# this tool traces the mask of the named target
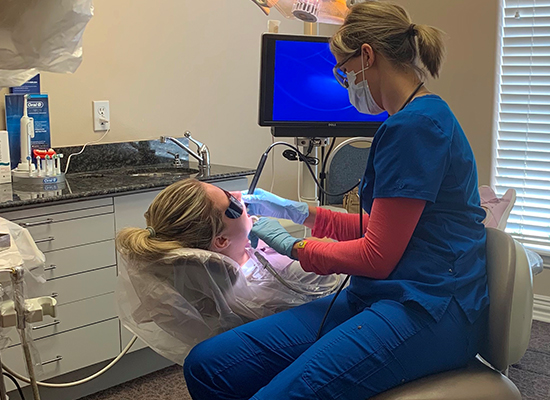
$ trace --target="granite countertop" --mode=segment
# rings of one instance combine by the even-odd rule
[[[255,170],[230,166],[212,165],[209,173],[199,173],[198,163],[184,160],[182,167],[174,167],[171,162],[174,157],[165,155],[154,147],[159,143],[151,142],[135,142],[94,146],[86,157],[73,157],[65,183],[46,185],[44,187],[30,186],[18,183],[0,184],[0,209],[6,211],[13,209],[25,208],[47,203],[63,202],[137,192],[164,188],[179,180],[193,178],[206,182],[212,182],[253,175]],[[73,152],[74,148],[55,149],[60,153],[69,154]],[[177,149],[164,149],[164,151],[177,152]]]

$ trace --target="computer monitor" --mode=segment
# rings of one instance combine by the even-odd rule
[[[260,94],[259,126],[271,126],[274,136],[297,137],[332,137],[373,136],[378,128],[388,117],[387,113],[376,115],[361,114],[350,103],[347,89],[341,86],[334,77],[333,70],[336,61],[329,48],[328,37],[298,35],[264,34],[262,38],[262,52]]]

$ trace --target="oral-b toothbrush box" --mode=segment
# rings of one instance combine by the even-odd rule
[[[48,95],[44,94],[33,94],[28,97],[27,104],[28,116],[34,118],[34,126],[35,136],[31,141],[31,148],[45,150],[51,148],[50,121]],[[7,94],[5,97],[6,123],[9,138],[11,161],[11,169],[16,168],[20,160],[20,120],[23,115],[24,95],[14,94]]]
[[[8,131],[0,131],[0,184],[5,183],[10,183],[11,181],[10,151],[9,146]]]
[[[14,87],[10,87],[9,92],[12,94],[41,94],[40,83],[40,74],[37,75],[29,79],[27,82],[20,86]]]

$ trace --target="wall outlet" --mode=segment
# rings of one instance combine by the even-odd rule
[[[110,129],[110,110],[109,101],[93,101],[93,109],[94,127],[94,131],[98,132],[99,131],[106,131]]]

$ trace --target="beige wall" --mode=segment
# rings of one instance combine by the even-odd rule
[[[187,130],[209,145],[215,163],[252,167],[271,140],[268,129],[257,127],[258,83],[260,50],[259,39],[268,21],[250,0],[183,1],[161,0],[153,3],[142,0],[95,0],[95,15],[84,34],[84,62],[74,75],[43,74],[43,90],[51,95],[52,140],[55,146],[76,145],[101,137],[92,130],[91,100],[111,100],[112,130],[104,141],[113,142],[154,138],[164,134],[177,135]],[[481,183],[489,183],[491,146],[498,0],[399,0],[412,14],[415,23],[427,23],[440,27],[448,33],[449,55],[440,80],[430,84],[430,88],[443,96],[455,111],[471,142],[478,160]],[[280,150],[277,154],[276,192],[289,197],[296,197],[296,165],[280,158]],[[281,32],[302,32],[302,23],[283,20]],[[266,186],[271,174],[268,169],[262,181]],[[271,18],[281,18],[275,11]]]
[[[93,132],[91,101],[96,100],[110,100],[112,129],[104,141],[111,142],[157,138],[161,135],[181,136],[185,130],[190,130],[196,138],[210,147],[213,163],[255,168],[261,154],[271,142],[269,130],[257,126],[257,114],[260,48],[260,36],[267,26],[267,19],[250,0],[183,1],[165,0],[154,2],[139,0],[95,0],[95,15],[84,34],[84,62],[74,75],[43,74],[43,90],[51,95],[52,140],[55,146],[75,145],[99,138],[101,134]],[[278,166],[279,172],[276,189],[288,196],[295,195],[296,165],[279,161]],[[283,21],[282,28],[285,32],[303,32],[302,24],[291,21]],[[270,171],[267,167],[264,182],[270,179]]]

